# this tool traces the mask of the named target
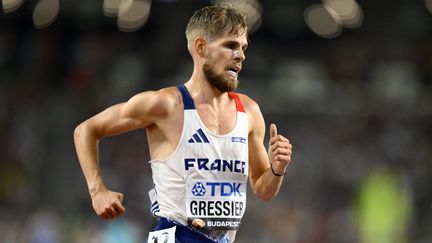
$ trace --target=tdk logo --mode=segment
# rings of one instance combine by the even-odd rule
[[[210,193],[210,196],[215,197],[215,196],[226,197],[242,197],[240,190],[242,183],[218,182],[195,182],[195,183],[191,190],[193,196],[205,196],[207,191],[211,192]]]
[[[196,182],[193,187],[191,191],[194,196],[204,196],[206,192],[206,190],[204,184],[201,182]]]
[[[246,144],[246,139],[242,137],[231,137],[231,142],[236,143],[241,143]]]

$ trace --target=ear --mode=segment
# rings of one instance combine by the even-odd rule
[[[202,37],[196,37],[194,41],[194,47],[195,51],[200,57],[204,57],[206,52],[207,44],[206,40]]]

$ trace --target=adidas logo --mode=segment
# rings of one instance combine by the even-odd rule
[[[197,130],[198,131],[191,136],[193,137],[189,139],[188,142],[191,143],[209,143],[209,141],[205,134],[204,133],[201,128]]]

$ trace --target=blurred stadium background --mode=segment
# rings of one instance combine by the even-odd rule
[[[240,92],[244,92],[259,102],[267,123],[274,121],[294,145],[293,160],[279,196],[268,204],[250,196],[247,210],[237,242],[336,243],[350,242],[379,243],[432,243],[432,0],[365,0],[361,1],[347,0],[243,0],[230,3],[247,12],[251,29],[250,46],[240,79]],[[3,0],[0,15],[0,242],[28,242],[32,243],[81,242],[127,243],[142,242],[155,221],[150,217],[147,192],[152,185],[144,130],[102,140],[100,144],[103,172],[108,187],[125,193],[126,215],[116,221],[103,221],[93,213],[85,182],[76,157],[72,137],[73,129],[80,122],[110,105],[124,101],[135,93],[181,83],[187,80],[192,70],[192,63],[186,48],[184,33],[185,24],[193,11],[205,5],[217,4],[221,1],[185,0],[103,0],[99,1],[45,0],[34,1]]]

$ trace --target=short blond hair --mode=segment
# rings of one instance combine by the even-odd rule
[[[188,43],[188,47],[195,38],[199,36],[204,37],[207,41],[211,41],[221,36],[228,34],[236,34],[240,35],[247,32],[247,26],[245,18],[246,18],[245,14],[233,8],[228,7],[216,6],[208,6],[200,9],[195,12],[190,18],[186,28],[186,36]]]

